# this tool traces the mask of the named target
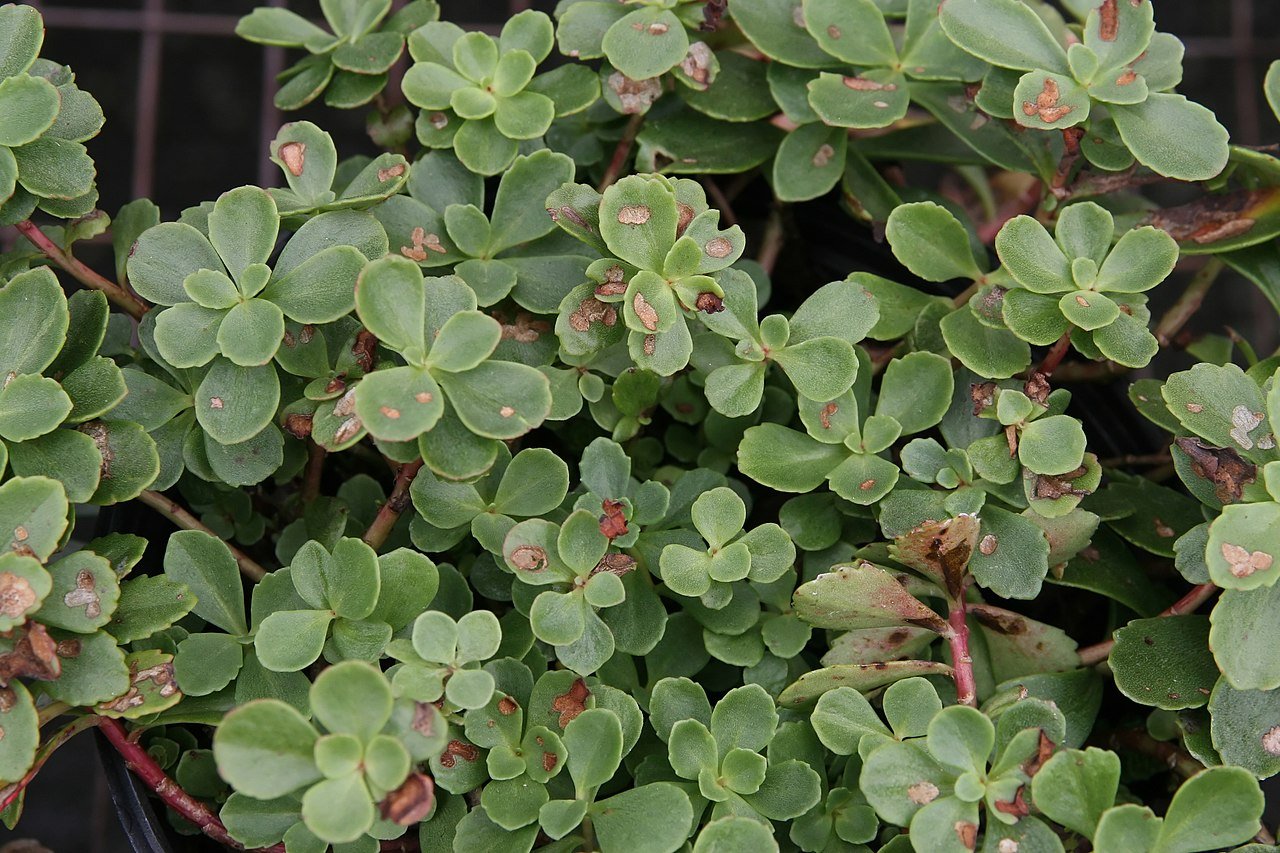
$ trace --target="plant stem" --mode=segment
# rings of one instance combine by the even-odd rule
[[[130,738],[119,720],[103,717],[97,725],[107,739],[125,760],[127,766],[148,788],[154,792],[171,808],[210,838],[236,850],[245,850],[244,846],[231,837],[224,826],[207,806],[182,790],[180,786],[167,776],[155,761],[138,742]],[[268,849],[274,851],[283,851],[283,844]]]
[[[1058,368],[1070,348],[1071,341],[1069,332],[1063,334],[1048,352],[1036,371],[1042,373],[1047,378]]]
[[[42,727],[63,714],[70,710],[71,706],[64,702],[58,701],[54,701],[38,709],[38,726]]]
[[[1132,750],[1159,760],[1183,777],[1188,778],[1205,769],[1201,763],[1172,743],[1156,740],[1145,732],[1134,730],[1115,731],[1111,736],[1110,741],[1113,747]]]
[[[976,683],[973,666],[973,660],[969,650],[969,631],[966,620],[966,606],[962,594],[951,602],[948,616],[951,632],[947,638],[951,653],[953,670],[952,674],[956,687],[958,700],[960,704],[976,707]]]
[[[623,134],[616,147],[614,153],[597,189],[601,193],[618,180],[625,166],[637,135],[644,122],[644,114],[637,113],[632,115],[625,128]]]
[[[1180,599],[1158,614],[1158,618],[1163,617],[1185,615],[1193,612],[1197,609],[1217,592],[1218,588],[1214,583],[1205,583],[1194,587]],[[1114,638],[1079,650],[1079,656],[1082,664],[1087,666],[1099,663],[1107,659],[1115,643]]]
[[[300,497],[304,505],[310,505],[319,495],[324,462],[328,451],[308,437],[308,459],[303,482],[300,492]]]
[[[78,717],[46,740],[41,746],[32,765],[21,779],[0,789],[0,812],[4,811],[17,800],[51,755],[61,746],[81,731],[98,725],[103,718],[91,714]]]
[[[770,211],[765,227],[760,250],[757,257],[758,262],[768,275],[772,275],[774,269],[785,240],[785,231],[783,226],[780,208],[775,205]]]
[[[1162,347],[1167,347],[1182,328],[1200,308],[1208,291],[1224,268],[1224,263],[1216,257],[1211,257],[1199,271],[1195,274],[1184,292],[1162,317],[1154,331],[1155,336]]]
[[[739,223],[731,202],[714,179],[710,177],[703,177],[702,183],[715,206],[721,212],[722,223],[726,226],[732,226]]]
[[[198,530],[216,537],[215,533],[187,510],[176,502],[159,492],[144,490],[139,497],[140,501],[153,509],[181,528],[189,530]],[[267,570],[230,543],[226,542],[239,567],[242,574],[255,581],[259,581],[268,574]]]
[[[107,298],[135,319],[140,319],[150,309],[140,299],[120,285],[103,277],[60,248],[33,223],[29,219],[16,224],[17,229],[50,260],[72,276],[85,287],[103,292]]]
[[[979,281],[974,281],[962,292],[952,299],[952,303],[954,307],[959,308],[965,306],[973,295],[978,292],[982,285]]]
[[[414,479],[423,465],[422,459],[401,465],[397,472],[392,492],[377,514],[373,522],[364,535],[363,540],[376,550],[384,543],[401,515],[410,503],[409,489]]]

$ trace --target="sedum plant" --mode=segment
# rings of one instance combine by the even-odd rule
[[[1156,853],[1276,849],[1259,782],[1279,773],[1280,353],[1196,323],[1209,289],[1251,282],[1280,311],[1276,161],[1271,148],[1233,145],[1209,109],[1180,95],[1182,44],[1157,30],[1154,0],[569,0],[513,15],[494,36],[441,21],[435,2],[321,0],[319,19],[267,6],[241,20],[240,36],[297,52],[276,97],[280,108],[371,106],[368,145],[342,148],[312,120],[286,123],[263,155],[281,168],[277,187],[242,186],[178,212],[136,199],[109,215],[99,205],[86,143],[104,121],[69,69],[41,57],[43,20],[26,4],[0,5],[0,223],[18,232],[0,256],[0,820],[18,827],[30,779],[70,736],[95,728],[164,805],[156,832],[208,836],[229,849],[655,853],[776,850]],[[1280,65],[1272,65],[1263,93],[1280,110]],[[97,523],[85,510],[134,503]]]

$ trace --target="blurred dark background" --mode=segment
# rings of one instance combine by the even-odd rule
[[[29,0],[44,13],[48,30],[44,56],[73,65],[80,86],[99,98],[108,123],[89,149],[99,165],[100,208],[112,213],[130,199],[146,196],[159,203],[166,218],[239,184],[279,184],[279,169],[266,158],[267,146],[284,120],[313,119],[334,135],[341,156],[374,151],[364,131],[364,110],[338,111],[315,105],[286,117],[273,108],[274,76],[294,59],[281,49],[266,49],[234,38],[236,20],[259,5],[285,6],[318,19],[317,0]],[[1280,18],[1274,0],[1157,0],[1158,27],[1179,36],[1188,48],[1182,92],[1213,109],[1237,142],[1254,146],[1280,142],[1280,127],[1261,94],[1261,80],[1270,61],[1280,56]],[[0,853],[34,853],[44,848],[59,853],[124,853],[130,849],[118,825],[91,736],[81,736],[58,752],[30,788],[26,814],[14,833],[0,827]],[[1192,330],[1203,333],[1235,328],[1265,354],[1278,344],[1275,313],[1249,283],[1231,276],[1212,290],[1207,307],[1191,323]],[[550,11],[554,0],[440,0],[444,19],[495,32],[508,15],[527,7]],[[27,838],[38,844],[20,847]]]

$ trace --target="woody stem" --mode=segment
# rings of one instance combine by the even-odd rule
[[[103,292],[107,298],[135,319],[140,319],[149,309],[140,299],[120,285],[105,278],[60,248],[33,223],[29,219],[17,223],[16,228],[52,262],[74,277],[84,287]]]
[[[1070,348],[1071,339],[1069,333],[1065,333],[1053,345],[1036,371],[1048,377],[1058,368]]]
[[[1180,599],[1160,613],[1158,617],[1178,616],[1192,613],[1216,593],[1218,587],[1212,583],[1204,583],[1194,587]],[[1108,640],[1082,649],[1078,652],[1082,664],[1087,666],[1099,663],[1107,659],[1115,644],[1115,639]]]
[[[160,492],[145,490],[139,495],[139,500],[159,513],[181,528],[189,530],[197,530],[216,537],[215,533],[186,509]],[[223,539],[236,561],[241,573],[254,581],[259,581],[269,573],[264,568],[229,542]]]
[[[138,742],[130,738],[119,720],[101,717],[97,725],[109,742],[124,759],[128,768],[151,790],[157,794],[167,805],[198,828],[208,837],[236,850],[245,850],[244,846],[231,837],[225,827],[207,806],[183,790],[178,784],[168,777],[157,763]],[[284,852],[283,844],[265,849]]]
[[[363,537],[363,541],[376,550],[385,542],[401,515],[410,503],[409,487],[424,464],[421,459],[401,465],[397,472],[392,491]]]
[[[958,700],[960,704],[976,707],[976,683],[973,666],[973,660],[969,650],[969,631],[966,620],[966,606],[962,594],[951,601],[948,619],[951,631],[947,638],[951,653],[953,670],[952,674],[956,687]]]
[[[596,190],[602,192],[614,183],[620,176],[626,164],[636,137],[644,121],[644,116],[640,112],[631,116],[617,145],[604,175]]]
[[[1199,271],[1195,274],[1184,292],[1162,317],[1154,331],[1155,336],[1162,347],[1167,347],[1175,337],[1202,305],[1207,293],[1224,267],[1224,263],[1216,257],[1211,257]]]

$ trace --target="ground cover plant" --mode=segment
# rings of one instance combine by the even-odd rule
[[[104,125],[102,110],[65,65],[42,55],[43,20],[26,4],[0,5],[0,221],[26,238],[0,260],[0,817],[16,826],[31,777],[70,736],[96,728],[162,802],[169,829],[240,849],[486,851],[1125,851],[1275,850],[1259,781],[1280,772],[1280,449],[1280,359],[1239,337],[1185,333],[1221,269],[1242,272],[1280,311],[1280,164],[1272,150],[1235,146],[1212,112],[1180,95],[1182,44],[1158,30],[1153,0],[571,0],[511,17],[497,34],[461,31],[428,0],[321,0],[316,19],[265,6],[240,21],[242,38],[295,50],[276,97],[285,111],[316,102],[370,113],[365,152],[341,151],[315,122],[288,122],[264,155],[281,167],[279,187],[240,187],[169,217],[145,198],[102,212],[86,145]],[[124,504],[162,515],[175,530],[118,522],[69,545],[80,506]],[[89,240],[114,247],[114,268],[94,270],[76,258]],[[1280,66],[1272,66],[1265,95],[1280,111]],[[1116,450],[1115,424],[1140,438]]]

